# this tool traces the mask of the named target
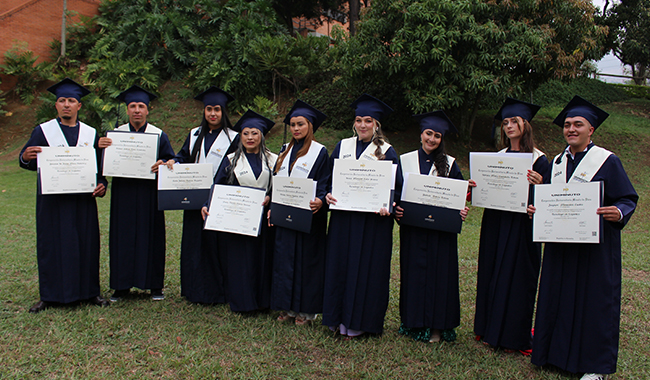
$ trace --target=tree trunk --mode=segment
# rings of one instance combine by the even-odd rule
[[[360,7],[360,1],[358,0],[351,0],[353,1],[349,1],[349,28],[350,36],[354,36],[356,33],[356,23],[359,19]]]
[[[65,58],[66,52],[66,27],[67,5],[67,0],[63,0],[63,12],[62,17],[61,38],[61,52],[60,54],[61,58]]]
[[[480,101],[482,98],[482,94],[478,93],[476,96],[472,106],[470,119],[469,120],[468,133],[467,140],[471,141],[471,139],[473,128],[478,110]]]

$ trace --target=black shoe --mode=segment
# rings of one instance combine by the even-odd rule
[[[51,304],[45,301],[40,300],[29,309],[29,313],[38,313],[46,309],[51,306]]]
[[[100,296],[96,296],[87,300],[87,302],[91,304],[96,306],[105,307],[110,306],[110,302],[104,299]]]
[[[165,299],[164,295],[162,291],[162,289],[151,289],[151,299],[155,301],[160,301]]]
[[[115,290],[113,294],[110,298],[110,302],[115,302],[120,300],[124,297],[128,296],[130,293],[130,289],[124,289],[122,290]]]

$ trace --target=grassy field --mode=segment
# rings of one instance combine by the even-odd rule
[[[540,369],[530,364],[529,358],[490,349],[474,341],[473,324],[478,243],[482,209],[472,208],[459,239],[459,257],[462,318],[455,343],[423,344],[398,335],[399,253],[398,226],[395,227],[390,302],[382,336],[344,342],[320,324],[301,328],[276,322],[276,312],[246,317],[230,312],[227,306],[202,306],[188,303],[179,296],[179,256],[182,215],[179,211],[166,212],[167,236],[166,301],[153,303],[146,294],[103,308],[85,306],[50,309],[35,316],[26,312],[39,297],[35,247],[35,173],[18,168],[16,149],[28,139],[26,133],[23,139],[12,142],[3,141],[0,161],[0,378],[98,378],[324,378],[543,379],[579,378],[574,375],[551,369]],[[650,188],[650,101],[633,101],[603,106],[613,116],[594,134],[594,141],[619,155],[641,199],[635,215],[623,232],[623,285],[619,366],[615,379],[650,379],[650,277],[648,196]],[[168,132],[176,149],[180,147],[188,130],[199,117],[180,119],[178,109],[195,113],[196,105],[182,101],[172,104],[162,103],[152,115],[152,120]],[[560,109],[543,109],[534,122],[540,147],[550,155],[558,153],[562,147],[561,131],[549,123]],[[108,258],[109,196],[98,201],[102,234],[101,283],[104,296],[110,296]],[[494,150],[485,142],[486,128],[477,128],[477,134],[471,142],[449,141],[450,152],[459,159],[463,172],[467,175],[467,151]],[[388,134],[400,154],[418,147],[417,131]],[[331,149],[338,139],[349,136],[348,132],[321,130],[316,137]],[[282,138],[280,127],[269,139],[269,146],[277,152]],[[487,111],[479,121],[485,126],[492,124]]]

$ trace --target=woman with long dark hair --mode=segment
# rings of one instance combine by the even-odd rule
[[[317,313],[322,312],[326,245],[327,207],[323,207],[331,173],[327,149],[321,144],[314,140],[314,133],[325,119],[326,115],[303,101],[298,99],[283,121],[289,125],[292,136],[291,141],[283,146],[278,158],[274,172],[276,176],[299,178],[310,178],[317,182],[316,196],[310,203],[310,207],[313,212],[310,231],[306,233],[287,228],[276,226],[276,231],[272,285],[271,308],[281,311],[278,321],[294,321],[296,325],[311,324]]]
[[[379,334],[383,332],[384,317],[388,306],[393,219],[387,208],[382,208],[375,213],[332,210],[329,224],[325,279],[325,289],[323,309],[323,324],[349,339],[368,333]],[[380,121],[393,110],[384,103],[365,93],[350,106],[355,109],[354,131],[356,136],[341,140],[336,146],[330,158],[333,168],[335,159],[367,160],[386,160],[398,165],[398,155],[382,133]],[[336,204],[336,199],[328,192],[326,199],[328,204]],[[398,172],[398,183],[402,183]]]
[[[272,232],[267,225],[266,212],[261,223],[261,233],[256,237],[224,232],[217,232],[218,254],[223,268],[226,300],[233,312],[252,312],[269,308],[271,266],[272,262],[272,253],[268,239],[272,239]],[[248,109],[233,128],[240,131],[240,137],[236,151],[224,158],[215,177],[214,183],[219,184],[260,188],[270,192],[272,181],[272,170],[278,156],[269,151],[264,142],[264,136],[274,126],[274,122]],[[209,215],[206,204],[201,210],[203,218]],[[270,198],[267,194],[264,205],[268,205]]]
[[[416,340],[433,343],[441,340],[450,341],[455,340],[454,328],[460,325],[460,309],[457,233],[440,231],[402,224],[400,228],[400,268],[401,272],[400,301],[400,314],[402,323],[399,332]],[[413,116],[419,120],[421,131],[421,147],[417,150],[400,156],[401,168],[404,176],[408,173],[452,178],[462,180],[463,176],[454,158],[445,153],[444,135],[457,130],[442,110],[429,113]],[[398,205],[395,213],[398,220],[403,216],[404,210]],[[466,218],[469,208],[465,207],[460,213],[462,220]]]
[[[218,259],[217,233],[213,231],[204,230],[200,210],[184,210],[183,227],[180,260],[181,282],[181,295],[191,302],[208,304],[225,302],[225,295],[222,271],[222,267]],[[215,86],[212,86],[194,98],[204,104],[201,125],[191,130],[182,148],[174,158],[166,163],[169,169],[173,170],[174,163],[207,163],[212,164],[212,173],[214,177],[224,157],[235,150],[238,144],[239,138],[237,133],[233,128],[228,117],[227,104],[234,99],[231,95]]]
[[[531,335],[532,320],[541,260],[541,244],[532,242],[532,223],[526,214],[485,208],[483,215],[480,236],[479,250],[477,292],[474,331],[477,339],[493,347],[520,352],[525,355],[530,355],[532,342]],[[501,120],[501,140],[504,147],[501,153],[533,153],[533,169],[528,171],[528,180],[531,185],[543,183],[542,173],[548,173],[549,163],[544,153],[535,147],[532,128],[530,122],[541,107],[508,97],[494,119]],[[470,179],[470,186],[475,186],[475,182]]]

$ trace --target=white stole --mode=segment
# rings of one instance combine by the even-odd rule
[[[272,171],[266,165],[264,161],[262,163],[262,170],[258,178],[256,178],[251,166],[245,154],[242,153],[233,169],[238,182],[239,182],[240,186],[246,186],[264,189],[268,191],[271,187],[272,181]],[[274,167],[278,156],[272,153],[267,153],[270,168]],[[231,153],[228,157],[231,163],[236,153]]]
[[[45,138],[47,140],[49,147],[67,147],[69,146],[57,119],[53,119],[40,125]],[[93,147],[96,134],[96,130],[84,123],[79,122],[79,129],[76,147]]]
[[[293,147],[287,151],[281,167],[276,175],[286,177],[303,178],[307,178],[313,167],[321,151],[324,146],[316,141],[312,141],[307,154],[301,157],[297,158],[291,174],[289,176],[289,170],[291,154]]]
[[[356,151],[357,137],[352,137],[341,140],[340,144],[339,159],[356,159]],[[377,149],[377,145],[373,142],[371,142],[361,155],[359,159],[362,159],[378,161],[379,159],[374,154],[375,150]],[[382,154],[385,154],[387,150],[392,146],[385,142],[381,147],[380,146]]]
[[[573,174],[568,182],[571,183],[585,183],[590,182],[609,156],[613,153],[603,148],[593,145],[588,151],[575,169]],[[567,183],[565,174],[568,163],[568,158],[564,157],[559,164],[557,163],[558,159],[566,154],[565,150],[553,159],[553,172],[551,182],[554,183]]]
[[[420,174],[419,157],[418,150],[401,155],[400,157],[400,161],[402,168],[403,173],[411,173]],[[446,155],[449,168],[451,172],[451,168],[455,160],[455,158],[449,155]],[[433,165],[432,163],[430,171],[428,175],[436,176],[438,174],[434,163]],[[450,173],[443,173],[442,176],[448,176]]]
[[[228,150],[232,141],[234,140],[238,133],[229,129],[222,129],[210,148],[207,155],[205,151],[205,144],[202,143],[200,149],[200,153],[198,154],[196,163],[208,163],[212,164],[213,177],[215,176],[225,154]],[[190,131],[189,151],[191,153],[198,138],[198,133],[201,127],[196,127]]]
[[[149,123],[147,123],[145,127],[145,129],[144,133],[154,133],[159,135],[159,137],[162,133],[162,130]],[[126,124],[119,126],[121,127],[116,128],[116,130],[121,131],[129,132],[131,131],[128,123]]]
[[[538,158],[545,155],[545,153],[540,150],[536,148],[534,148],[532,154],[532,163],[534,164]],[[505,148],[501,150],[497,153],[507,153],[507,148]]]

